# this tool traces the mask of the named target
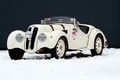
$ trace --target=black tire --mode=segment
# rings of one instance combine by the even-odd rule
[[[22,59],[23,55],[24,55],[24,51],[18,48],[14,48],[16,49],[7,50],[9,51],[9,55],[11,59],[15,60]]]
[[[55,57],[57,59],[61,58],[65,58],[65,54],[67,50],[67,42],[65,38],[63,37],[61,37],[58,41],[56,45],[51,51],[52,58],[53,57]]]
[[[101,35],[97,35],[94,42],[94,49],[91,49],[91,52],[92,56],[98,55],[102,55],[103,47],[103,37]]]

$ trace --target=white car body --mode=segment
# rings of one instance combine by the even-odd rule
[[[91,25],[85,24],[81,24],[78,22],[73,18],[72,17],[73,21],[73,24],[65,23],[61,22],[57,22],[49,24],[44,23],[44,21],[43,20],[43,24],[34,24],[29,26],[27,31],[25,32],[24,32],[20,30],[13,31],[9,36],[7,42],[7,46],[9,50],[11,50],[17,48],[21,49],[28,53],[32,54],[36,52],[44,51],[44,48],[53,49],[56,45],[58,41],[60,38],[61,37],[65,37],[65,38],[67,42],[68,49],[66,50],[73,50],[90,49],[94,49],[94,42],[97,35],[101,35],[103,39],[103,47],[107,47],[107,40],[105,36],[102,31],[98,29]],[[22,41],[17,41],[16,39],[16,35],[19,34],[20,34],[22,39]],[[39,40],[43,37],[39,37],[40,35],[40,34],[46,39],[44,40]],[[83,30],[82,30],[79,28],[88,28]],[[83,31],[85,30],[86,32]],[[18,36],[17,38],[19,39]]]

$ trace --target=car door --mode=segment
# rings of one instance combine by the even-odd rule
[[[77,47],[78,48],[83,48],[87,47],[88,39],[88,35],[89,27],[81,25],[77,25],[77,31],[75,31],[74,35],[75,33],[75,37],[74,41],[75,39],[75,43]],[[74,31],[74,30],[73,29],[73,31]]]

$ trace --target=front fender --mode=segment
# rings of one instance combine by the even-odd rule
[[[66,33],[62,31],[53,31],[51,34],[49,42],[49,46],[50,48],[54,48],[55,47],[57,42],[58,42],[59,38],[63,36],[67,38]]]
[[[19,30],[14,30],[16,31],[11,32],[9,36],[8,35],[7,43],[7,47],[8,49],[19,48],[24,50],[24,44],[25,40],[24,42],[25,38],[24,40],[25,36],[25,33],[23,31]],[[22,34],[23,38],[23,41],[21,42],[17,42],[16,39],[17,38],[15,38],[18,33]]]

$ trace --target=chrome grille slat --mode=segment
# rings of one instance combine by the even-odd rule
[[[29,41],[27,37],[26,39],[26,49],[28,49],[29,45]],[[30,31],[31,31],[31,27],[27,30]]]
[[[26,49],[32,49],[30,50],[34,49],[34,46],[36,37],[38,30],[38,28],[36,27],[31,27],[27,30],[30,31],[31,31],[32,34],[31,41],[28,40],[28,38],[26,38]]]
[[[34,45],[37,33],[38,29],[36,26],[33,30],[33,32],[31,40],[31,44],[30,48],[33,49],[34,49]]]

